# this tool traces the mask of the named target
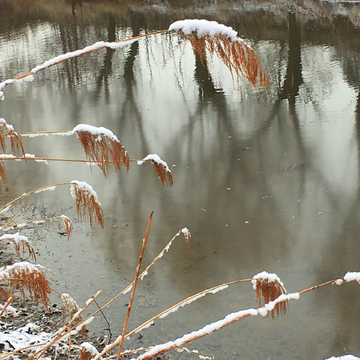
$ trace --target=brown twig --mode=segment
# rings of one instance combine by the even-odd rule
[[[132,306],[135,294],[135,292],[140,273],[140,270],[148,238],[150,230],[151,223],[153,215],[152,211],[149,217],[149,218],[147,227],[144,239],[143,238],[142,250],[139,258],[139,262],[136,271],[133,288],[132,291],[130,301],[128,305],[128,309],[121,336],[119,348],[118,350],[116,359],[119,360],[120,358],[121,352],[128,323]]]

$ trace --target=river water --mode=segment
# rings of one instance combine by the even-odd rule
[[[101,41],[112,41],[166,28],[174,21],[185,18],[206,18],[232,26],[257,54],[270,80],[270,87],[253,87],[246,79],[234,80],[226,67],[214,57],[206,65],[196,60],[189,43],[180,36],[165,34],[148,37],[121,50],[104,49],[38,72],[33,82],[10,85],[4,89],[6,99],[0,103],[0,115],[19,132],[45,130],[70,130],[80,122],[109,128],[118,136],[132,159],[141,159],[150,153],[156,153],[170,166],[174,180],[173,187],[163,187],[150,164],[131,163],[129,171],[113,172],[105,179],[99,169],[82,164],[52,162],[48,165],[29,162],[5,162],[7,181],[5,197],[13,197],[40,186],[77,179],[86,181],[96,190],[105,214],[105,228],[91,228],[79,223],[67,187],[27,198],[23,205],[32,204],[48,215],[65,214],[73,220],[75,229],[69,240],[53,229],[28,231],[38,253],[37,261],[51,270],[52,285],[57,291],[70,293],[80,306],[99,289],[105,289],[98,303],[104,303],[133,279],[149,214],[155,212],[143,264],[150,263],[177,231],[187,226],[192,235],[190,251],[183,237],[179,238],[139,285],[129,329],[189,295],[224,282],[250,277],[263,270],[277,273],[290,293],[360,270],[359,222],[360,218],[359,164],[360,148],[360,6],[354,3],[290,2],[217,2],[141,5],[48,2],[34,1],[5,1],[0,4],[0,80],[15,77],[53,57]],[[275,318],[247,318],[186,346],[218,359],[323,359],[348,353],[360,356],[360,287],[352,282],[339,287],[330,286],[311,292],[290,303],[286,316]],[[251,283],[244,283],[205,297],[178,311],[143,332],[143,338],[133,338],[140,345],[152,345],[173,339],[222,318],[230,312],[257,306]],[[49,157],[85,159],[76,137],[49,136],[23,139],[26,152]],[[125,295],[105,311],[114,337],[120,334],[129,299]],[[107,333],[105,321],[100,317],[88,328],[100,336]],[[191,355],[171,353],[169,358],[186,359]]]

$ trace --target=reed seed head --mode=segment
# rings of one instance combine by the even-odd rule
[[[269,82],[264,69],[253,49],[245,43],[242,39],[237,36],[237,32],[231,28],[213,21],[193,19],[188,19],[175,22],[169,27],[169,31],[175,30],[184,36],[191,43],[194,53],[198,55],[203,63],[207,63],[207,50],[211,55],[216,54],[228,68],[232,74],[239,76],[243,75],[255,86],[259,83],[260,85],[269,86]]]
[[[285,288],[279,277],[275,274],[271,274],[264,271],[254,276],[252,282],[254,288],[256,292],[256,300],[257,298],[260,306],[262,305],[262,300],[266,305],[271,301],[273,301],[281,295],[287,293]],[[274,308],[271,312],[273,319],[276,310],[277,315],[282,314],[286,314],[287,305],[287,301],[283,301],[276,304]]]
[[[154,167],[154,169],[156,173],[161,181],[163,185],[167,185],[172,186],[173,184],[173,178],[170,170],[166,162],[161,159],[157,154],[148,154],[147,156],[140,161],[137,162],[138,165],[142,165],[143,163],[147,161],[151,161]]]
[[[3,242],[9,244],[11,243],[14,247],[17,256],[19,257],[28,255],[29,259],[31,256],[36,262],[36,257],[35,252],[30,242],[26,236],[23,236],[18,233],[14,234],[6,234],[1,236],[0,239],[0,244]]]
[[[103,212],[101,205],[97,198],[97,194],[90,185],[85,182],[81,181],[73,180],[70,185],[70,192],[71,196],[75,199],[78,216],[82,221],[89,221],[91,227],[93,227],[94,219],[100,224],[102,228],[104,227]]]
[[[4,152],[6,152],[6,148],[5,137],[10,137],[11,144],[11,148],[13,153],[19,154],[21,153],[25,157],[25,153],[22,142],[18,135],[14,130],[13,126],[8,124],[7,123],[4,118],[0,118],[0,144],[3,151]]]
[[[40,301],[48,308],[49,301],[48,294],[52,291],[46,279],[44,272],[45,268],[39,265],[35,265],[28,262],[20,262],[0,269],[0,283],[8,285],[10,289],[8,295],[12,296],[11,292],[13,288],[18,288],[24,300],[27,298],[26,293],[28,293],[29,297],[33,299],[38,303]]]
[[[123,164],[128,171],[129,167],[129,159],[128,154],[124,147],[116,136],[108,129],[101,127],[97,127],[85,124],[78,124],[72,131],[78,137],[85,152],[87,159],[94,161],[100,168],[102,170],[105,177],[108,175],[109,165],[112,162],[116,171],[120,170]]]

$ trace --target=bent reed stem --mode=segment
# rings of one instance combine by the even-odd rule
[[[61,63],[70,59],[78,57],[98,50],[106,48],[108,46],[102,45],[88,50],[76,55],[62,59],[47,66],[38,70],[38,71],[34,72],[30,71],[21,75],[20,75],[13,79],[14,81],[20,80],[28,76],[30,76],[36,74],[37,72]],[[148,33],[135,36],[128,39],[122,39],[115,42],[115,43],[119,43],[131,41],[133,40],[134,42],[139,40],[142,38],[163,33],[168,32],[168,29],[164,30],[160,30]],[[6,86],[10,84],[14,82],[5,82],[3,86]]]

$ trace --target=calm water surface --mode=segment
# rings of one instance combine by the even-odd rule
[[[289,292],[297,291],[360,269],[359,223],[360,211],[359,173],[360,107],[360,8],[355,5],[303,3],[284,8],[276,3],[247,3],[174,8],[162,6],[116,11],[114,7],[82,5],[44,8],[36,2],[26,9],[15,3],[0,5],[2,24],[0,28],[0,79],[4,80],[21,74],[52,57],[102,40],[111,41],[154,30],[167,28],[173,21],[187,17],[205,17],[234,27],[257,53],[271,81],[270,88],[254,88],[244,79],[234,82],[226,67],[215,58],[206,66],[195,58],[189,43],[175,35],[160,35],[147,38],[122,50],[102,50],[40,72],[31,83],[12,84],[5,89],[6,100],[0,103],[0,115],[18,131],[69,130],[79,123],[108,127],[117,135],[133,159],[141,159],[149,153],[157,153],[171,168],[175,183],[172,188],[162,187],[150,164],[131,164],[129,172],[111,173],[105,180],[100,170],[81,164],[57,163],[6,163],[8,196],[14,197],[34,187],[76,179],[87,181],[97,192],[105,214],[105,229],[97,227],[93,230],[79,223],[67,188],[25,199],[50,214],[64,213],[75,221],[75,229],[69,241],[52,230],[33,236],[39,263],[52,269],[53,288],[70,293],[81,305],[98,290],[103,288],[102,303],[120,291],[133,278],[149,213],[155,213],[144,261],[147,265],[178,230],[186,226],[192,233],[191,251],[181,236],[140,284],[130,328],[191,294],[227,281],[250,277],[263,270],[279,274]],[[323,359],[348,353],[360,356],[360,288],[356,283],[339,287],[331,286],[307,294],[291,304],[287,315],[274,320],[270,318],[247,318],[187,346],[220,359]],[[257,305],[251,285],[246,283],[203,298],[144,331],[143,344],[150,345],[170,340],[222,318],[228,313]],[[74,137],[49,136],[23,139],[26,152],[49,157],[84,158],[80,145]],[[123,297],[105,311],[115,337],[121,330],[128,298]],[[100,318],[89,328],[100,335],[106,332],[106,323]],[[186,359],[190,356],[173,353],[169,357]]]

